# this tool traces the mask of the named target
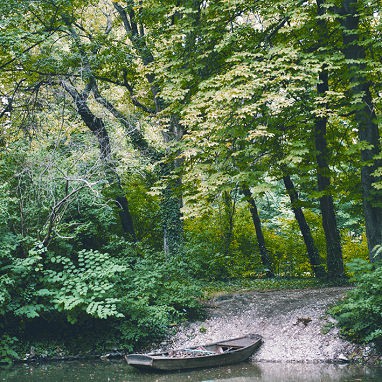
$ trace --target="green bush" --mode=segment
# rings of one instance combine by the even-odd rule
[[[41,340],[67,343],[69,348],[80,342],[83,348],[77,344],[75,351],[82,351],[96,347],[100,351],[107,350],[98,344],[117,346],[131,351],[138,346],[157,339],[164,335],[169,327],[198,308],[201,293],[188,276],[180,257],[166,259],[163,254],[141,249],[139,256],[133,249],[130,256],[123,255],[119,257],[93,250],[83,250],[63,256],[50,252],[40,244],[35,244],[26,257],[10,259],[6,269],[0,265],[0,283],[2,287],[0,295],[0,318],[9,323],[0,327],[8,334],[15,333],[22,344],[37,342]],[[11,352],[14,342],[5,340],[0,352],[0,359],[7,364],[15,354]]]
[[[120,274],[127,271],[127,266],[120,264],[108,254],[90,250],[80,250],[73,259],[57,255],[50,257],[50,262],[53,266],[57,266],[56,270],[51,269],[45,270],[45,295],[51,297],[51,301],[55,309],[60,312],[64,312],[69,322],[74,323],[83,316],[88,315],[95,318],[104,319],[108,317],[123,317],[116,305],[121,302],[117,296],[118,292],[114,290],[116,281],[120,278]],[[40,290],[40,295],[44,291]]]
[[[348,264],[349,271],[352,276],[352,280],[356,283],[356,287],[347,293],[346,298],[337,305],[331,309],[330,313],[337,319],[342,334],[355,342],[364,343],[374,342],[380,348],[382,348],[382,265],[373,265],[366,261],[361,259],[357,259]]]
[[[2,335],[0,338],[0,367],[4,366],[8,366],[11,365],[14,360],[19,358],[18,355],[13,349],[15,342],[17,341],[16,338],[8,336],[9,335]]]
[[[186,241],[183,256],[188,265],[189,271],[193,277],[200,279],[205,279],[209,280],[220,279],[229,277],[229,270],[232,259],[231,254],[226,251],[223,244],[222,235],[222,230],[218,220],[217,216],[204,216],[201,218],[185,219],[185,229]]]
[[[342,244],[344,264],[354,261],[352,260],[362,258],[360,259],[368,260],[369,256],[369,252],[368,251],[366,234],[364,232],[360,235],[355,235],[350,231],[346,229],[342,231]]]
[[[200,297],[202,297],[201,290],[187,274],[185,264],[179,256],[167,259],[160,253],[152,253],[148,252],[145,256],[137,261],[130,273],[125,273],[120,282],[120,288],[123,293],[121,302],[122,310],[126,318],[121,327],[121,336],[132,345],[150,340],[158,339],[172,325],[198,310]]]

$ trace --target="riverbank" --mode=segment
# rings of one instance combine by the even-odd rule
[[[350,287],[314,287],[301,289],[249,290],[238,292],[217,292],[205,302],[205,319],[188,323],[172,328],[172,334],[161,345],[161,350],[180,348],[212,342],[227,338],[237,337],[249,333],[257,333],[263,337],[264,343],[252,358],[252,362],[315,363],[321,362],[340,363],[353,362],[367,364],[382,364],[382,356],[378,355],[373,347],[353,344],[340,337],[338,329],[333,318],[326,311],[347,293]],[[122,358],[128,351],[117,346],[97,350],[90,341],[88,345],[89,351],[82,343],[82,348],[77,351],[67,349],[60,343],[43,343],[36,346],[31,346],[29,351],[19,352],[21,362],[35,362]],[[152,351],[152,345],[145,350]]]
[[[327,309],[333,305],[346,294],[348,287],[328,287],[299,290],[261,291],[235,293],[213,297],[207,303],[207,320],[187,323],[180,327],[177,333],[161,345],[170,348],[177,348],[212,342],[225,338],[237,337],[247,333],[257,333],[263,336],[264,343],[260,349],[252,358],[252,362],[350,362],[377,363],[381,361],[381,357],[377,355],[373,347],[353,344],[340,337],[338,329],[335,325],[335,320],[327,314]]]

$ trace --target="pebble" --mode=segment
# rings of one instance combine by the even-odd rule
[[[326,310],[345,294],[348,288],[336,287],[319,289],[257,292],[249,292],[237,298],[233,295],[221,296],[211,301],[208,308],[209,316],[204,322],[188,323],[180,327],[178,333],[168,339],[168,348],[177,349],[190,346],[202,345],[207,343],[240,336],[251,333],[256,333],[263,336],[264,342],[260,349],[252,356],[252,361],[283,362],[349,362],[350,355],[355,353],[356,345],[350,343],[339,337],[338,328],[334,328],[328,333],[324,334],[320,331],[327,320]],[[295,325],[297,317],[309,317],[311,320],[308,325]],[[224,303],[224,310],[220,304],[216,308],[216,300]],[[200,327],[207,329],[201,331]]]

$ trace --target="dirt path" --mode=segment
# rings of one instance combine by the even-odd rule
[[[214,298],[208,302],[208,316],[205,321],[190,323],[181,328],[178,333],[169,341],[170,348],[176,348],[201,344],[238,336],[249,333],[257,333],[263,336],[264,342],[261,348],[253,357],[253,361],[284,362],[345,362],[349,360],[360,360],[367,361],[371,356],[371,347],[362,347],[356,346],[340,338],[334,324],[334,320],[326,314],[326,310],[346,293],[346,288],[334,287],[330,288],[300,290],[252,292],[221,296]]]

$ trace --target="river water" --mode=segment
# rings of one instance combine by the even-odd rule
[[[215,368],[211,369],[169,373],[143,373],[129,366],[124,362],[120,361],[104,362],[80,362],[49,363],[38,365],[19,365],[7,370],[0,370],[0,381],[13,382],[251,382],[255,381],[260,382],[351,382],[372,381],[378,382],[382,381],[382,368],[351,365],[339,365],[319,363],[315,364],[297,363],[272,363],[268,362],[255,364],[243,363],[229,367]]]

